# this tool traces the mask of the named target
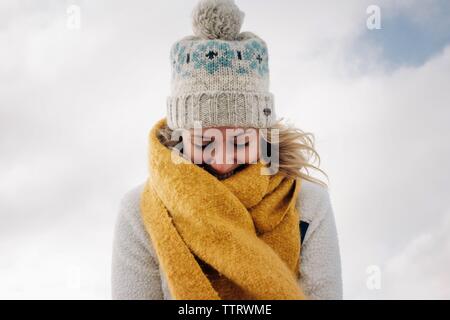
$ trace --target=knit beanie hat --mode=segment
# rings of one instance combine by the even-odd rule
[[[268,51],[266,42],[251,32],[240,32],[244,17],[244,13],[240,11],[233,0],[201,0],[192,12],[193,36],[188,36],[178,41],[172,46],[170,55],[172,67],[171,94],[167,100],[167,123],[170,129],[184,128],[189,129],[199,125],[204,128],[221,126],[240,127],[269,128],[276,120],[273,95],[269,91],[269,78]]]

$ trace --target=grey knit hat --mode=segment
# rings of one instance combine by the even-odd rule
[[[194,36],[188,36],[178,41],[172,46],[170,55],[172,67],[171,93],[167,101],[167,123],[170,129],[184,128],[188,129],[193,128],[195,123],[199,121],[202,128],[223,126],[240,127],[268,128],[275,122],[276,118],[273,95],[269,92],[269,78],[268,51],[266,42],[251,32],[240,32],[245,14],[238,9],[233,0],[201,0],[193,11],[193,26]]]

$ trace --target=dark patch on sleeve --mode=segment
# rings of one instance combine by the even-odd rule
[[[309,223],[308,223],[304,221],[300,221],[300,230],[301,240],[301,244],[303,244],[303,241],[305,237],[305,235],[309,226]]]

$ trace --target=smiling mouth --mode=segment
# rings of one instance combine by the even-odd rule
[[[222,174],[217,173],[215,170],[208,165],[207,164],[203,164],[199,166],[201,167],[214,176],[219,180],[223,180],[228,178],[235,174],[236,172],[240,171],[247,166],[246,164],[242,164],[229,172]]]
[[[218,175],[215,176],[220,180],[226,179],[233,175],[235,172],[235,170],[231,170],[233,171],[224,174]]]

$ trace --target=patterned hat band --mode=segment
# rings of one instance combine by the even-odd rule
[[[276,120],[276,115],[274,107],[274,96],[270,93],[263,94],[259,93],[227,92],[203,92],[205,93],[187,94],[175,97],[169,97],[167,101],[167,123],[170,129],[176,129],[182,128],[189,129],[194,128],[195,121],[204,128],[225,126],[230,127],[239,127],[268,128],[272,126]]]
[[[268,51],[266,45],[262,39],[258,39],[254,34],[242,34],[249,38],[238,41],[208,40],[189,40],[189,38],[180,41],[176,43],[171,50],[172,78],[177,78],[184,79],[189,78],[204,71],[207,76],[211,76],[220,71],[220,69],[243,76],[250,74],[255,74],[252,76],[263,78],[269,72],[268,59]]]
[[[267,45],[261,38],[250,32],[240,32],[244,15],[232,0],[200,0],[193,12],[193,25],[194,35],[185,37],[173,44],[170,53],[170,61],[172,69],[171,92],[167,102],[167,123],[170,129],[186,128],[190,129],[194,127],[194,123],[199,122],[203,128],[220,126],[266,128],[272,126],[276,119],[273,96],[269,90],[269,58]]]

